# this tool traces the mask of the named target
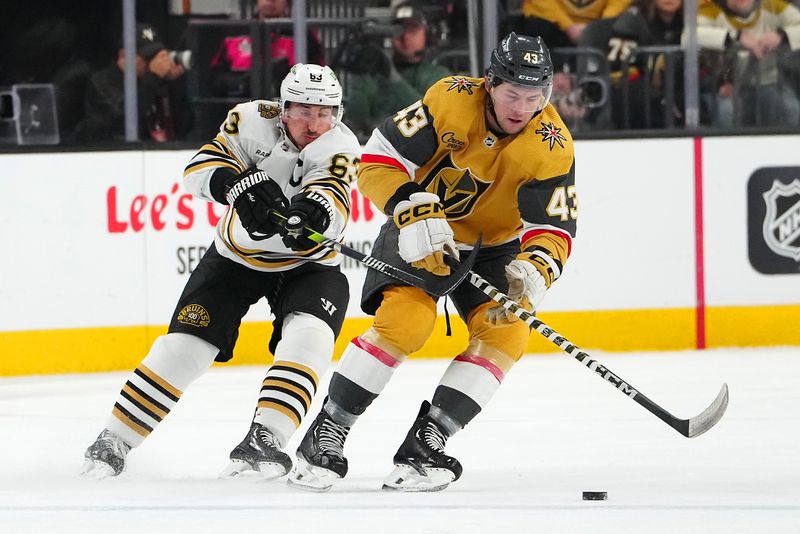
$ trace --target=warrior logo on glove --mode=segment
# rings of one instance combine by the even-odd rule
[[[265,240],[280,231],[280,225],[276,223],[272,214],[274,212],[285,213],[288,203],[279,185],[267,175],[265,171],[254,169],[250,169],[238,175],[229,178],[225,185],[228,190],[225,197],[228,204],[234,208],[244,228],[253,240]]]

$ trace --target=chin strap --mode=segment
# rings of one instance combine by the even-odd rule
[[[487,88],[487,95],[486,108],[497,126],[499,131],[495,131],[490,124],[488,129],[494,134],[500,137],[510,135],[500,127],[500,122],[495,112],[491,96]]]

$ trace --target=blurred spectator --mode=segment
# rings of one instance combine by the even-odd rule
[[[427,88],[449,73],[445,68],[433,64],[426,56],[428,48],[429,26],[420,4],[413,2],[403,2],[394,7],[392,22],[397,32],[391,39],[391,59],[380,46],[381,37],[377,35],[378,41],[360,38],[345,51],[345,59],[341,67],[354,75],[348,81],[349,98],[345,106],[345,121],[358,135],[366,136],[386,117],[422,98]]]
[[[250,95],[250,73],[253,55],[253,45],[251,35],[247,33],[227,36],[223,39],[211,60],[211,69],[217,71],[214,82],[216,96],[261,98],[266,95]],[[289,26],[281,28],[272,28],[269,33],[271,57],[271,76],[272,84],[270,96],[279,95],[280,84],[296,61],[293,28]],[[287,18],[291,16],[289,0],[256,0],[256,18],[260,21],[281,18]],[[317,33],[309,29],[307,37],[307,62],[325,66],[323,50]]]
[[[584,0],[580,2],[576,2],[569,0],[525,0],[522,9],[524,17],[522,30],[524,34],[541,36],[550,48],[569,47],[577,45],[588,23],[599,19],[616,17],[629,6],[632,0]]]
[[[630,5],[631,0],[586,0],[579,2],[568,0],[525,0],[522,9],[523,16],[520,29],[523,34],[542,37],[551,51],[555,70],[553,89],[551,100],[561,116],[570,127],[577,130],[581,129],[579,125],[587,116],[587,108],[579,97],[582,92],[573,75],[576,69],[576,57],[564,53],[558,49],[572,48],[578,45],[588,24],[593,21],[616,17]],[[596,48],[606,49],[604,44]]]
[[[161,142],[175,139],[184,135],[191,125],[191,119],[187,111],[187,106],[179,104],[184,95],[182,85],[174,83],[185,74],[184,67],[174,62],[153,26],[146,24],[138,24],[136,38],[137,53],[136,58],[139,129],[141,140],[151,140]],[[124,86],[125,48],[119,48],[115,62],[92,75],[85,96],[85,116],[76,128],[75,137],[77,141],[100,140],[125,140],[125,96]]]
[[[716,0],[698,7],[698,40],[701,48],[717,53],[716,77],[708,77],[703,97],[709,101],[712,109],[716,112],[715,123],[726,128],[735,125],[797,125],[800,117],[800,104],[795,90],[781,80],[779,65],[781,59],[791,52],[796,60],[800,42],[800,9],[785,0]]]
[[[667,56],[663,53],[636,53],[640,46],[680,46],[683,27],[682,0],[637,0],[618,17],[590,22],[579,40],[581,46],[598,48],[604,52],[608,61],[608,78],[610,82],[610,117],[607,108],[605,118],[593,117],[602,127],[631,128],[661,128],[665,126],[667,114],[671,114],[672,124],[678,124],[682,121],[683,93],[683,77],[681,55],[673,55],[673,70],[667,71]],[[673,91],[668,103],[666,87],[667,76],[671,77]]]

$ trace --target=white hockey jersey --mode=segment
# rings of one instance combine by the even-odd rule
[[[214,139],[200,148],[187,165],[184,172],[184,185],[195,196],[210,201],[215,201],[210,192],[210,177],[220,167],[226,167],[238,174],[253,167],[263,170],[280,185],[287,200],[302,191],[316,191],[325,196],[336,209],[324,236],[330,239],[340,241],[349,217],[350,207],[350,183],[354,181],[361,151],[359,142],[347,126],[340,122],[300,151],[284,131],[279,116],[279,108],[276,102],[258,100],[237,105],[229,111],[228,116]],[[263,271],[279,271],[291,269],[311,260],[326,265],[337,265],[340,260],[339,255],[320,246],[304,252],[296,252],[284,246],[280,236],[276,235],[261,241],[251,239],[241,224],[233,208],[229,207],[216,227],[215,246],[221,255],[253,269]]]

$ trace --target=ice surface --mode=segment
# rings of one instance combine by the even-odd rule
[[[487,409],[448,443],[447,451],[460,459],[465,469],[462,479],[443,492],[432,494],[398,494],[379,491],[383,477],[392,469],[391,458],[424,398],[429,398],[448,362],[411,360],[399,368],[388,387],[353,429],[345,450],[351,465],[350,475],[328,494],[312,494],[289,488],[284,481],[265,482],[252,478],[219,481],[217,474],[227,463],[227,453],[247,432],[264,369],[253,367],[215,368],[188,389],[180,403],[143,445],[130,454],[128,471],[120,477],[98,482],[78,477],[84,451],[99,432],[128,373],[0,379],[0,533],[176,532],[298,533],[507,533],[528,532],[747,533],[800,532],[800,348],[780,348],[613,354],[590,351],[591,355],[661,406],[682,419],[699,414],[711,401],[724,381],[730,386],[730,405],[720,424],[696,439],[685,438],[566,355],[526,356],[510,373]],[[608,501],[582,502],[583,491],[608,491]],[[301,435],[299,431],[288,445],[293,454]],[[314,415],[320,407],[321,394],[311,409]]]

